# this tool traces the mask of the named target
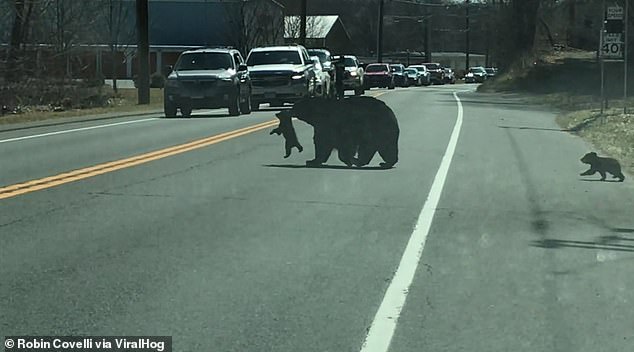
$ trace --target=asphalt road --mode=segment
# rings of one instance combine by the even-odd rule
[[[386,351],[442,351],[630,351],[634,342],[634,184],[629,176],[625,183],[594,182],[598,177],[578,177],[585,168],[578,159],[592,147],[556,127],[553,113],[525,104],[518,96],[459,92],[463,115],[453,91],[473,89],[465,85],[373,91],[395,111],[401,125],[400,160],[394,169],[345,169],[334,154],[324,169],[302,167],[313,155],[311,126],[294,122],[305,151],[284,159],[283,138],[268,135],[273,126],[137,165],[74,180],[57,178],[60,184],[0,200],[0,335],[173,335],[174,351]],[[202,113],[192,119],[128,118],[0,132],[0,187],[44,178],[187,143],[275,119],[273,110],[236,118],[221,110]]]

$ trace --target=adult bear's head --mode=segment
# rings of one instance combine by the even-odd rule
[[[317,98],[306,98],[296,102],[290,110],[283,110],[275,115],[280,119],[295,117],[313,126],[321,120],[322,120],[327,113],[330,101],[325,99]]]

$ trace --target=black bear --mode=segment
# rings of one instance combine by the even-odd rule
[[[289,116],[278,116],[279,122],[278,127],[271,131],[269,135],[275,134],[279,135],[282,134],[285,139],[285,154],[284,158],[288,158],[290,156],[292,148],[296,147],[300,153],[303,151],[303,147],[299,142],[297,138],[296,132],[292,124],[292,118]]]
[[[601,181],[605,180],[606,176],[606,172],[611,174],[614,178],[618,178],[620,182],[623,182],[625,178],[621,171],[621,167],[619,163],[616,159],[610,158],[598,157],[595,152],[590,152],[583,156],[580,160],[583,163],[590,165],[590,169],[580,174],[581,176],[588,175],[592,175],[598,172],[601,176]]]
[[[340,100],[329,100],[310,98],[301,100],[295,103],[292,109],[282,111],[277,114],[278,118],[296,117],[314,127],[315,158],[305,163],[310,166],[319,166],[327,161],[333,149],[337,149],[340,160],[349,166],[355,165],[360,167],[368,164],[378,151],[384,162],[379,165],[384,168],[390,168],[398,162],[398,141],[400,132],[397,119],[394,113],[383,101],[370,97],[352,97]]]

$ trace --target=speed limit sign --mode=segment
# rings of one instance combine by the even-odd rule
[[[608,58],[621,58],[623,53],[622,48],[623,44],[621,43],[605,43],[602,47],[602,51],[603,57]]]
[[[601,44],[601,57],[608,59],[623,59],[623,39],[621,34],[609,33],[604,33]]]

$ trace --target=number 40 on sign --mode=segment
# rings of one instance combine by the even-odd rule
[[[620,34],[614,34],[606,33],[603,38],[601,52],[602,56],[606,58],[622,58],[623,50],[623,44],[622,39]]]

